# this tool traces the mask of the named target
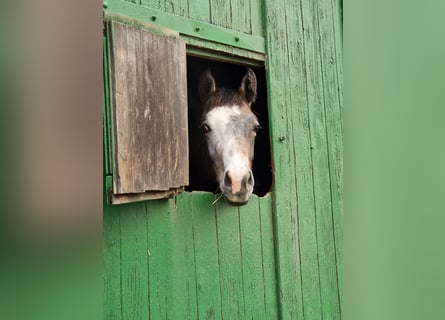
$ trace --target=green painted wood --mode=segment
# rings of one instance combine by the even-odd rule
[[[172,212],[171,200],[161,200],[157,201],[145,201],[146,209],[147,246],[149,258],[148,261],[149,287],[149,301],[150,317],[154,319],[167,319],[171,318],[172,308],[174,304],[173,297],[174,289],[173,280],[172,255],[173,249],[170,216]]]
[[[191,206],[193,215],[193,233],[195,260],[196,284],[198,308],[198,319],[221,319],[222,311],[221,286],[220,281],[218,253],[217,230],[215,218],[215,209],[211,204],[214,200],[214,195],[209,193],[197,192],[192,193],[193,201]]]
[[[122,290],[120,274],[121,274],[121,247],[120,224],[120,208],[115,206],[107,205],[106,200],[104,200],[103,231],[103,262],[104,284],[103,311],[104,319],[114,320],[118,320],[122,319]]]
[[[246,34],[241,32],[199,21],[192,20],[176,15],[163,12],[155,9],[142,6],[119,0],[109,0],[106,10],[106,14],[126,16],[145,22],[151,23],[174,30],[178,31],[182,34],[226,44],[256,52],[265,53],[265,45],[264,38],[260,36]],[[217,10],[212,6],[212,10]],[[222,2],[219,6],[223,6]],[[223,3],[227,3],[225,0]]]
[[[232,1],[222,0],[210,0],[211,18],[211,23],[215,25],[227,28],[231,27],[232,23],[232,13],[231,11]]]
[[[230,4],[230,19],[226,21],[228,23],[227,27],[236,30],[246,33],[251,34],[252,32],[250,20],[251,20],[250,0],[232,0],[226,2]]]
[[[261,228],[259,204],[259,197],[252,196],[248,204],[239,208],[239,230],[241,246],[243,288],[245,300],[245,314],[244,319],[266,319],[266,314],[265,284],[264,277],[263,254],[261,238]],[[274,244],[272,242],[266,245]],[[260,301],[265,303],[259,303]],[[270,298],[275,299],[275,297]]]
[[[230,28],[248,34],[252,34],[258,36],[264,36],[264,29],[262,16],[263,10],[263,0],[232,0],[228,1],[222,0],[118,0],[116,1],[126,2],[130,4],[139,5],[149,8],[202,22],[208,22],[214,25]],[[112,2],[116,0],[110,0],[108,3]]]
[[[245,318],[244,292],[243,289],[243,272],[241,256],[241,251],[239,219],[239,212],[238,207],[232,206],[222,199],[215,206],[215,215],[217,230],[218,252],[219,268],[221,292],[222,308],[222,319],[241,319]]]
[[[343,115],[342,111],[343,101],[343,94],[342,47],[342,18],[341,1],[330,2],[325,1],[321,7],[320,23],[323,40],[322,45],[326,44],[326,48],[322,51],[324,55],[324,64],[323,73],[326,85],[325,88],[325,110],[327,125],[328,153],[329,159],[329,170],[331,182],[331,188],[332,214],[334,233],[334,241],[336,257],[338,293],[339,297],[340,317],[343,303],[343,235],[342,231],[343,219],[343,122]]]
[[[188,1],[189,17],[191,19],[206,22],[210,22],[210,4],[209,0],[190,0]]]
[[[295,60],[292,69],[288,67],[287,29],[286,29],[288,9],[282,1],[265,1],[266,23],[267,62],[266,67],[268,84],[268,96],[269,118],[271,133],[271,143],[275,176],[275,182],[273,192],[273,196],[275,228],[276,271],[278,284],[279,319],[303,319],[303,299],[302,299],[300,258],[296,190],[296,174],[297,170],[295,152],[293,147],[294,134],[291,120],[292,116],[291,109],[296,107],[296,102],[303,103],[305,99],[304,84],[299,77],[295,75],[296,69],[301,63],[302,53],[296,50],[292,51]],[[291,101],[292,95],[298,97],[301,101]]]
[[[172,13],[182,16],[187,17],[189,16],[188,11],[188,1],[186,0],[165,0],[165,12]]]
[[[310,71],[307,76],[308,99],[310,126],[311,152],[313,171],[314,193],[316,212],[316,231],[318,248],[319,266],[320,292],[322,307],[322,319],[340,319],[337,276],[335,249],[335,240],[333,231],[332,208],[330,188],[331,182],[329,168],[329,157],[328,152],[329,144],[325,111],[327,105],[332,105],[333,99],[329,99],[331,88],[335,88],[336,83],[326,77],[335,76],[335,72],[325,72],[333,59],[326,34],[327,30],[326,23],[332,25],[332,20],[326,20],[326,10],[320,9],[323,5],[322,1],[315,6],[313,2],[307,1],[303,13],[307,17],[304,21],[308,24],[305,28],[305,35],[306,69]]]
[[[120,214],[113,216],[111,207],[104,206],[104,263],[105,281],[104,317],[108,319],[128,318],[145,312],[153,319],[340,319],[343,298],[342,251],[342,111],[341,20],[336,0],[322,0],[276,1],[264,1],[264,14],[257,15],[266,21],[267,56],[266,64],[273,161],[275,177],[272,194],[262,198],[253,196],[248,205],[238,208],[229,207],[222,199],[214,206],[210,205],[215,198],[213,194],[196,192],[180,194],[176,199],[144,202],[146,214],[140,214],[141,207],[119,207]],[[243,56],[250,53],[237,52],[241,47],[231,48],[229,43],[222,47],[205,37],[197,38],[190,33],[181,35],[191,47],[207,47],[213,50]],[[141,281],[146,284],[145,303],[142,299],[144,288],[136,290],[131,277],[143,266],[141,238],[145,235],[148,258],[146,275],[141,275]],[[195,14],[196,20],[209,21],[215,7],[207,6],[202,2],[199,8],[188,1],[189,16]],[[229,4],[231,16],[231,29],[245,29],[233,10],[243,11],[241,2],[232,0]],[[253,17],[262,3],[250,0],[250,26],[252,34],[258,34],[265,23],[255,24]],[[154,7],[157,2],[145,0],[145,6]],[[203,54],[200,50],[189,49],[188,54]],[[145,19],[150,19],[151,9],[144,12]],[[246,56],[253,63],[262,59]],[[218,18],[225,17],[228,12],[222,12]]]
[[[184,193],[177,196],[176,205],[173,200],[169,200],[176,206],[176,210],[172,211],[171,217],[172,239],[172,275],[174,283],[174,289],[172,299],[173,302],[171,319],[176,319],[193,320],[198,318],[198,309],[196,285],[195,261],[193,235],[193,222],[192,211],[193,197],[188,193]]]
[[[250,12],[251,20],[250,18],[251,30],[253,35],[257,35],[264,36],[264,26],[263,21],[266,19],[263,19],[265,11],[264,10],[264,1],[262,0],[250,0]]]
[[[295,2],[290,3],[266,2],[267,24],[269,87],[274,161],[276,176],[275,196],[277,253],[281,318],[286,319],[302,318],[319,319],[323,317],[338,319],[338,288],[335,277],[336,272],[334,239],[332,227],[332,219],[328,146],[323,91],[324,85],[321,70],[322,49],[319,44],[317,4],[309,1]],[[289,75],[285,79],[279,78],[283,64],[290,66],[289,70],[281,74]],[[289,164],[291,172],[295,172],[295,176],[286,176],[283,172],[289,172]],[[292,202],[297,203],[297,208],[293,207]],[[292,245],[288,243],[291,238]],[[285,24],[279,23],[284,20]]]
[[[264,291],[264,301],[265,315],[264,319],[269,319],[271,320],[278,319],[278,300],[276,276],[275,257],[275,248],[273,228],[273,214],[272,209],[271,196],[267,195],[266,197],[258,198],[259,206],[260,237],[261,244]]]
[[[160,10],[164,8],[164,0],[140,0],[140,4],[143,6],[152,8]],[[131,2],[130,0],[129,2]]]
[[[146,238],[147,236],[145,207],[144,203],[138,202],[119,206],[120,212],[121,262],[121,277],[122,293],[121,297],[122,303],[122,319],[148,319],[149,315],[149,311],[147,307],[148,287],[148,259]]]

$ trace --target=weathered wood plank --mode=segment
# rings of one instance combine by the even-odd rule
[[[165,12],[173,13],[181,16],[188,17],[188,0],[165,0]]]
[[[326,77],[327,73],[323,73],[323,68],[330,63],[329,51],[325,43],[327,40],[321,29],[323,20],[320,21],[319,10],[323,1],[317,3],[309,2],[305,3],[307,9],[303,11],[305,24],[305,43],[308,97],[308,106],[310,125],[311,153],[314,189],[316,233],[318,261],[320,289],[320,297],[321,307],[313,306],[321,309],[323,319],[340,319],[338,295],[337,274],[332,218],[332,208],[330,192],[329,156],[328,155],[329,141],[327,137],[325,111],[327,101],[326,99],[327,89],[331,84]]]
[[[140,0],[140,4],[143,6],[144,6],[156,9],[163,9],[164,7],[164,0]]]
[[[239,214],[238,207],[232,206],[222,199],[215,206],[216,221],[217,229],[218,253],[221,292],[222,308],[222,319],[245,319],[243,280],[243,272],[241,256],[240,231],[239,222]]]
[[[176,188],[164,191],[151,191],[142,193],[122,194],[111,194],[111,204],[121,204],[148,200],[152,200],[171,197],[183,191],[185,189],[182,187],[180,188]]]
[[[121,244],[120,221],[120,209],[119,207],[107,205],[104,199],[103,232],[103,255],[104,289],[104,300],[103,304],[104,308],[103,313],[104,319],[111,320],[117,320],[122,319],[122,308],[121,297],[122,293],[121,278]]]
[[[335,259],[336,265],[339,308],[340,317],[341,317],[343,284],[343,240],[342,227],[343,223],[342,219],[343,213],[343,153],[342,100],[342,60],[341,55],[342,47],[341,30],[336,29],[341,27],[341,17],[337,2],[335,7],[331,1],[323,1],[319,9],[320,15],[320,31],[322,35],[323,57],[323,74],[325,85],[325,108],[327,132],[329,169],[332,207],[332,220],[334,232]]]
[[[304,58],[298,62],[303,63],[303,72],[299,74],[290,72],[293,76],[303,78],[306,89],[306,101],[297,102],[297,97],[292,96],[294,102],[290,104],[295,106],[292,117],[295,137],[294,148],[299,165],[296,172],[297,180],[297,198],[299,211],[298,216],[298,226],[301,261],[302,286],[303,300],[303,315],[309,319],[322,319],[322,305],[320,289],[320,283],[318,251],[317,216],[314,189],[314,163],[312,155],[313,142],[311,135],[311,113],[313,109],[320,105],[321,100],[318,96],[317,86],[321,81],[319,70],[318,58],[320,53],[317,47],[318,39],[313,26],[314,22],[309,1],[303,0],[296,5],[292,16],[288,16],[289,25],[293,25],[293,22],[302,21],[302,30],[288,28],[289,45],[291,49],[298,47],[298,39],[302,39]],[[289,64],[291,64],[293,56],[289,55]]]
[[[174,286],[172,300],[173,302],[170,319],[176,319],[193,320],[198,318],[198,310],[197,301],[195,264],[193,234],[193,223],[192,210],[193,196],[188,193],[184,193],[177,197],[177,209],[171,213],[172,243],[173,250],[172,259],[172,275]]]
[[[229,28],[248,34],[252,34],[251,23],[251,15],[250,0],[231,0],[230,3],[231,16],[231,20]]]
[[[115,16],[130,17],[140,22],[155,24],[161,27],[168,28],[172,30],[180,31],[181,35],[185,35],[198,38],[225,44],[259,53],[265,53],[265,42],[262,36],[251,35],[231,29],[230,26],[226,28],[217,24],[200,21],[192,20],[178,15],[167,13],[163,11],[118,0],[109,0],[106,12],[106,16]]]
[[[148,272],[147,249],[146,237],[147,233],[145,221],[145,208],[144,203],[137,203],[133,204],[120,205],[121,256],[122,308],[123,319],[148,319],[149,315],[148,308]]]
[[[189,0],[188,2],[189,18],[205,22],[210,22],[210,0]]]
[[[193,237],[195,249],[195,258],[198,310],[198,319],[222,319],[222,306],[219,267],[217,236],[216,232],[215,211],[211,204],[214,200],[214,195],[209,193],[193,192],[193,199],[192,207],[193,215]]]
[[[104,148],[103,152],[104,168],[105,175],[112,175],[111,164],[111,151],[110,144],[109,129],[112,124],[110,117],[110,111],[111,109],[109,104],[110,102],[110,88],[109,67],[108,44],[108,38],[105,36],[103,36],[103,77],[104,81],[103,96],[103,110],[102,108],[103,116],[103,144]]]
[[[250,7],[251,13],[250,11],[251,20],[250,18],[251,29],[251,33],[254,35],[260,36],[264,36],[264,22],[263,24],[264,19],[263,18],[265,13],[264,6],[264,1],[260,0],[250,0]]]
[[[211,21],[210,22],[215,25],[227,28],[231,27],[232,20],[231,11],[231,1],[223,0],[210,0]]]
[[[301,70],[302,52],[288,48],[286,25],[293,28],[298,25],[298,21],[288,22],[288,15],[297,16],[295,5],[289,9],[284,1],[265,1],[267,52],[267,65],[269,121],[271,125],[271,142],[275,175],[275,183],[273,193],[276,247],[279,312],[279,319],[303,319],[303,301],[301,284],[300,255],[298,225],[299,204],[297,200],[296,179],[296,173],[300,165],[297,161],[294,146],[294,139],[296,135],[292,126],[292,108],[296,108],[298,103],[304,103],[305,93],[301,75],[296,73]],[[288,65],[288,49],[292,52],[293,63]]]
[[[273,227],[273,214],[272,209],[271,196],[269,195],[258,199],[259,203],[260,234],[262,257],[264,292],[264,297],[265,319],[276,320],[274,319],[279,319],[278,314],[278,299],[276,275],[275,254]]]
[[[187,135],[185,45],[182,40],[159,36],[131,26],[113,22],[113,75],[115,150],[114,192],[119,194],[126,193],[140,193],[151,190],[167,190],[188,184],[188,139]]]
[[[250,199],[248,204],[239,208],[241,252],[242,262],[243,287],[245,304],[245,314],[244,319],[266,319],[265,284],[264,277],[261,236],[261,229],[259,207],[259,198],[253,194]]]
[[[147,243],[149,286],[149,310],[151,319],[170,319],[172,308],[174,304],[173,298],[174,288],[173,282],[172,263],[173,250],[170,217],[172,211],[171,200],[157,200],[145,202],[146,208],[146,213]]]

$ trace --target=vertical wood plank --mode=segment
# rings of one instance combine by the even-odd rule
[[[222,315],[223,319],[241,319],[245,318],[244,294],[243,285],[243,272],[241,256],[240,230],[239,221],[239,212],[238,207],[232,206],[223,200],[218,202],[215,206],[217,233],[221,291],[222,307]]]
[[[103,139],[104,153],[103,157],[104,163],[104,169],[105,175],[112,175],[111,162],[110,160],[112,155],[111,152],[110,144],[109,129],[111,125],[111,121],[109,121],[110,113],[111,108],[109,104],[110,100],[110,85],[109,70],[108,41],[108,34],[103,37],[103,80],[104,78],[103,86],[104,84],[103,93],[103,110],[102,108],[103,116]]]
[[[143,6],[149,7],[155,9],[160,10],[164,8],[164,0],[140,0],[140,4]]]
[[[239,0],[229,0],[230,6],[230,22],[226,22],[228,23],[228,28],[239,31],[242,27],[242,19],[240,19],[240,16],[241,4]]]
[[[167,190],[188,184],[188,150],[186,72],[185,44],[182,40],[169,37],[164,37],[113,21],[113,54],[112,58],[113,72],[113,82],[115,141],[115,151],[114,192],[119,194],[126,193],[139,193],[152,190]]]
[[[213,24],[224,27],[229,28],[231,27],[232,19],[231,14],[231,10],[232,0],[231,1],[223,0],[210,0],[211,20],[210,22]]]
[[[338,273],[338,278],[340,301],[340,307],[344,306],[343,305],[343,235],[342,231],[343,221],[343,161],[342,157],[343,153],[342,141],[343,133],[343,70],[342,66],[343,56],[343,9],[342,7],[343,1],[339,0],[332,0],[331,5],[333,25],[334,31],[335,49],[336,56],[335,65],[337,72],[337,76],[339,103],[339,113],[340,123],[335,119],[328,117],[328,121],[334,123],[329,127],[334,128],[333,133],[334,139],[331,138],[331,142],[340,140],[338,143],[334,144],[334,148],[330,148],[330,168],[332,183],[333,211],[334,228],[335,232],[337,265]],[[332,136],[331,130],[327,132]]]
[[[259,198],[253,195],[250,199],[249,203],[239,208],[240,229],[243,284],[245,304],[245,319],[266,319],[266,314],[265,285],[263,274],[263,262],[261,236],[262,238],[261,229],[259,207]]]
[[[264,1],[262,0],[250,0],[250,11],[251,20],[250,18],[251,29],[251,33],[254,35],[261,36],[265,36],[264,31],[264,25],[263,21],[265,20],[264,17]]]
[[[276,178],[274,201],[276,233],[280,310],[282,318],[335,319],[340,318],[338,307],[338,287],[336,277],[338,258],[336,247],[334,247],[333,216],[334,203],[330,197],[340,197],[331,193],[332,177],[331,156],[337,156],[333,163],[341,162],[337,145],[342,143],[335,136],[340,137],[341,133],[337,126],[330,134],[328,122],[340,120],[335,110],[328,110],[325,87],[333,84],[323,68],[327,52],[320,44],[323,40],[319,35],[318,3],[303,0],[302,1],[266,2],[268,53],[269,106],[271,113],[273,150]],[[297,204],[296,211],[280,192],[285,192]],[[285,166],[288,173],[290,164],[290,172],[295,172],[295,177],[283,175],[281,172]],[[301,272],[292,274],[288,271],[291,265]],[[288,76],[283,79],[278,77],[275,70]],[[286,65],[290,68],[283,73],[282,65]],[[285,242],[286,237],[291,240],[292,245]],[[280,138],[283,149],[275,138]],[[281,16],[282,26],[277,22]],[[331,152],[328,148],[334,148],[336,152]],[[280,101],[284,102],[285,106],[280,106]],[[299,281],[301,286],[293,285]],[[294,183],[297,189],[291,188]]]
[[[264,294],[265,319],[271,319],[269,320],[279,319],[278,314],[278,300],[276,272],[275,259],[275,247],[273,229],[273,216],[271,199],[270,195],[265,197],[259,198],[259,216],[261,231],[260,241],[261,239],[262,258],[263,272]]]
[[[292,51],[292,64],[288,64],[288,49],[286,25],[293,23],[292,27],[298,26],[298,22],[289,20],[289,15],[295,17],[297,13],[296,5],[289,7],[282,1],[266,1],[264,11],[266,16],[267,68],[269,120],[271,129],[271,142],[275,172],[275,182],[273,196],[275,229],[274,233],[276,241],[277,273],[278,288],[279,314],[279,319],[303,319],[303,300],[301,282],[302,284],[299,230],[298,226],[299,202],[297,202],[296,173],[301,164],[296,165],[297,160],[294,148],[294,133],[292,123],[292,108],[296,108],[298,103],[304,103],[305,95],[305,89],[301,79],[301,73],[296,77],[296,68],[301,67],[302,55],[301,51],[296,50]]]
[[[248,34],[252,34],[251,25],[251,15],[250,0],[231,0],[230,3],[231,3],[230,7],[231,13],[231,21],[232,22],[228,21],[230,29],[240,31]]]
[[[211,204],[214,200],[214,195],[207,193],[195,193],[192,205],[193,217],[193,230],[195,250],[196,279],[197,287],[198,319],[222,319],[222,306],[219,267],[217,238],[216,231],[215,212]]]
[[[316,208],[317,237],[319,265],[320,291],[322,306],[322,319],[340,319],[339,300],[339,291],[337,279],[336,252],[332,214],[331,180],[329,168],[329,156],[328,151],[330,143],[338,143],[328,139],[326,115],[326,109],[332,107],[332,100],[330,96],[330,88],[335,85],[325,68],[331,65],[331,54],[325,29],[326,17],[320,8],[324,3],[320,0],[315,7],[311,2],[309,7],[311,15],[310,24],[315,38],[310,45],[314,53],[318,53],[314,58],[310,67],[314,75],[308,85],[314,92],[315,99],[309,108],[310,120],[314,183],[314,191]],[[331,25],[331,19],[327,25]],[[331,75],[335,76],[335,72]]]
[[[174,287],[172,299],[173,302],[172,307],[171,319],[178,319],[191,320],[198,319],[198,315],[195,266],[194,252],[193,231],[192,204],[193,198],[188,192],[177,196],[177,209],[171,216],[172,234],[173,248],[172,275],[174,283]]]
[[[170,108],[170,119],[169,123],[171,135],[169,137],[171,141],[167,145],[169,148],[169,154],[171,161],[169,166],[171,178],[170,187],[178,187],[188,185],[189,168],[188,161],[189,161],[187,107],[173,108],[178,101],[187,101],[187,81],[176,81],[174,90],[168,90],[168,99]],[[168,39],[167,42],[171,42],[167,51],[167,73],[172,74],[177,73],[182,78],[186,79],[186,50],[185,45],[176,45],[176,39]]]
[[[193,19],[205,22],[209,22],[211,21],[210,0],[189,0],[188,3],[188,8],[189,16],[192,20]]]
[[[165,12],[174,13],[174,14],[187,17],[188,15],[188,1],[186,0],[165,0]]]
[[[174,305],[173,296],[174,289],[173,284],[172,262],[173,254],[171,228],[170,221],[171,209],[170,200],[157,200],[153,201],[146,201],[146,213],[147,221],[146,226],[147,230],[147,252],[149,256],[148,260],[149,288],[149,293],[150,319],[167,319],[171,318],[172,305]]]
[[[336,277],[338,290],[339,316],[341,319],[341,312],[343,285],[342,268],[343,257],[342,250],[343,246],[342,239],[342,223],[343,163],[343,157],[342,139],[343,135],[342,122],[342,92],[341,88],[342,82],[342,65],[341,53],[342,47],[341,38],[337,33],[336,27],[340,22],[341,17],[337,7],[333,7],[331,1],[322,1],[319,7],[319,21],[320,33],[322,38],[321,45],[323,49],[322,52],[325,107],[328,148],[327,147],[329,165],[330,187],[332,207],[332,213],[333,243],[335,251]]]
[[[104,309],[103,311],[104,319],[115,320],[122,319],[122,305],[121,301],[122,297],[121,274],[121,245],[120,222],[120,212],[119,207],[107,205],[106,200],[104,200],[103,229],[103,238],[104,290]]]
[[[128,204],[120,206],[121,250],[121,268],[122,290],[122,307],[123,319],[149,319],[148,304],[148,274],[146,234],[145,213],[145,207],[143,202],[139,203]]]

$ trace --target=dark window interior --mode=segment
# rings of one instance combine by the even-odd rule
[[[199,127],[198,121],[200,112],[200,100],[198,94],[199,77],[205,69],[209,67],[218,87],[225,87],[238,89],[242,78],[246,72],[246,66],[232,64],[211,60],[189,56],[187,56],[187,74],[188,108],[189,141],[190,151],[190,168],[189,172],[190,184],[185,190],[192,191],[200,190],[204,191],[217,192],[217,185],[210,181],[205,181],[204,176],[209,174],[207,173],[204,165],[199,163],[198,152],[194,149],[196,144],[192,139]],[[253,193],[259,196],[263,196],[270,191],[272,182],[272,173],[267,102],[267,95],[265,73],[264,67],[251,67],[255,73],[257,78],[257,99],[251,108],[257,116],[262,128],[257,134],[255,145],[254,160],[252,169],[255,180],[255,187]]]

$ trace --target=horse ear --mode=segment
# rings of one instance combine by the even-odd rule
[[[201,75],[199,83],[199,96],[202,102],[206,101],[208,97],[216,91],[216,84],[214,79],[211,73],[210,68],[207,68]]]
[[[239,91],[251,105],[253,103],[256,101],[257,93],[257,81],[256,76],[252,69],[251,68],[247,68],[247,70],[246,74],[243,78],[240,86]]]

